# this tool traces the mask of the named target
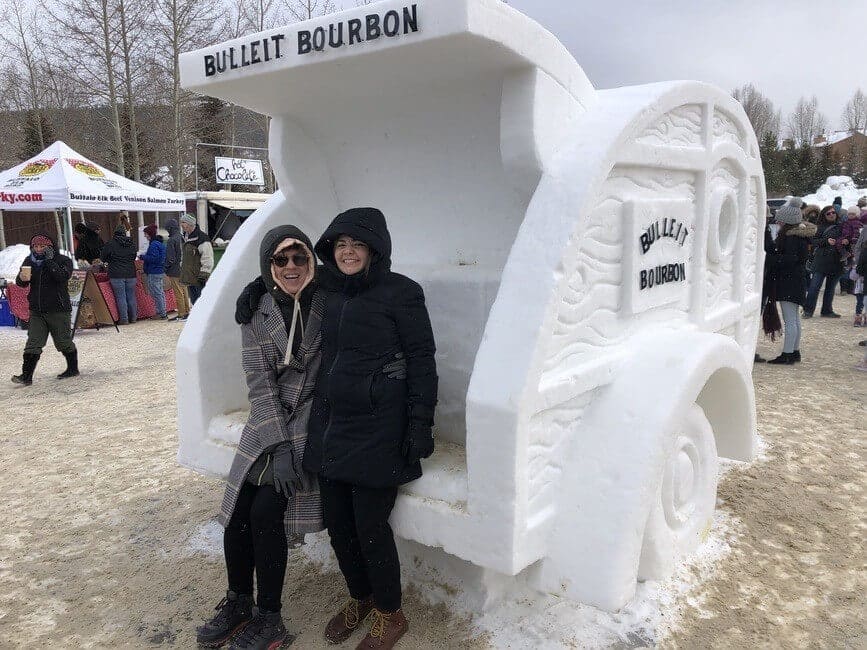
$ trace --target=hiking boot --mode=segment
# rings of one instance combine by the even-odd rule
[[[813,317],[813,312],[809,312],[805,310],[802,313],[802,318],[804,319],[808,319]]]
[[[801,362],[801,355],[799,350],[795,350],[792,354],[791,352],[791,358],[793,363],[797,363]]]
[[[14,383],[27,386],[32,385],[32,379],[36,366],[41,355],[29,353],[23,354],[22,373],[19,375],[12,376],[11,381]]]
[[[776,358],[772,359],[767,362],[768,364],[785,365],[791,365],[795,363],[793,359],[795,353],[785,353],[784,351],[781,355]]]
[[[832,311],[833,312],[824,313],[820,313],[820,317],[827,318],[841,318],[841,315]]]
[[[218,604],[215,608],[217,614],[203,625],[197,628],[196,642],[202,647],[219,648],[248,625],[253,617],[252,613],[253,601],[251,595],[239,595],[227,590],[227,595]]]
[[[369,632],[356,648],[356,650],[387,650],[393,648],[398,641],[406,632],[408,628],[408,622],[401,610],[391,613],[383,612],[374,608],[370,616],[371,628]]]
[[[350,599],[343,609],[330,619],[325,630],[325,639],[332,644],[340,644],[350,637],[355,630],[359,628],[362,623],[374,608],[372,596],[362,600]]]
[[[273,650],[290,645],[296,636],[289,634],[282,620],[280,612],[271,612],[257,607],[255,616],[232,641],[229,650]]]
[[[754,356],[754,363],[763,363],[767,361],[757,353],[755,353]]]
[[[78,376],[79,374],[77,354],[77,350],[70,353],[64,353],[67,363],[67,369],[63,372],[57,375],[57,379],[63,379]]]

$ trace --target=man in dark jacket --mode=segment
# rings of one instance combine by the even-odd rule
[[[11,377],[14,383],[31,386],[33,374],[50,333],[57,350],[64,354],[67,361],[67,369],[57,377],[62,379],[79,375],[77,350],[72,340],[71,319],[71,303],[68,288],[68,282],[72,275],[73,268],[72,259],[56,252],[55,241],[45,234],[37,234],[30,241],[31,254],[24,261],[15,282],[20,287],[31,287],[28,298],[30,313],[27,343],[24,348],[22,374]]]
[[[185,321],[189,315],[190,309],[190,304],[187,292],[180,280],[182,263],[183,237],[177,220],[169,219],[164,223],[169,236],[166,246],[165,274],[168,279],[176,301],[177,316],[170,320]]]
[[[126,234],[126,230],[122,223],[116,227],[113,238],[104,246],[101,257],[102,262],[108,265],[108,274],[116,302],[118,313],[118,324],[123,325],[136,322],[138,314],[136,297],[137,271],[135,264],[137,250],[131,238]]]
[[[99,224],[80,223],[75,226],[74,231],[78,238],[78,245],[74,253],[75,259],[79,261],[80,266],[85,266],[81,263],[85,261],[87,265],[91,265],[100,259],[101,252],[105,244],[99,235],[100,229]]]

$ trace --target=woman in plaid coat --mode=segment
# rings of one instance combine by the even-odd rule
[[[323,530],[322,513],[316,476],[303,470],[302,463],[314,386],[319,367],[323,299],[313,283],[316,263],[309,238],[295,226],[280,226],[267,232],[260,247],[261,280],[267,290],[248,324],[242,325],[242,360],[249,391],[251,409],[230,472],[219,519],[225,527],[224,545],[228,579],[228,595],[217,605],[217,615],[198,629],[197,642],[207,647],[219,647],[231,639],[233,648],[272,648],[292,639],[280,618],[281,596],[287,561],[287,536]],[[253,608],[253,576],[255,571],[257,588],[256,612]]]

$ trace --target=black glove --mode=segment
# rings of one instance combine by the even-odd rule
[[[422,458],[427,458],[434,452],[434,441],[432,433],[431,426],[420,420],[411,420],[405,433],[402,445],[402,453],[408,464],[413,464],[417,462]]]
[[[274,485],[277,492],[284,495],[287,499],[291,499],[297,491],[297,485],[300,475],[301,468],[297,466],[296,459],[296,455],[293,450],[291,444],[287,442],[279,445],[272,451],[273,459],[273,469]]]
[[[406,379],[407,375],[407,365],[405,357],[402,352],[398,352],[394,356],[395,361],[390,362],[382,367],[382,371],[389,379],[400,380]]]
[[[51,260],[53,259],[55,255],[55,251],[54,247],[50,246],[46,246],[44,250],[44,255],[46,260]]]
[[[268,292],[267,288],[261,277],[257,277],[243,289],[236,302],[235,320],[240,325],[245,325],[250,323],[256,310],[257,310],[262,297]]]

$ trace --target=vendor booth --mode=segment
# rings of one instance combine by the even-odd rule
[[[74,248],[72,229],[72,212],[140,211],[145,212],[185,212],[184,194],[166,191],[144,185],[107,170],[77,153],[62,141],[57,141],[35,156],[8,170],[0,172],[0,233],[4,232],[3,211],[50,213],[60,211],[62,218],[58,217],[56,227],[60,246],[71,252]],[[6,243],[0,241],[0,248]]]

